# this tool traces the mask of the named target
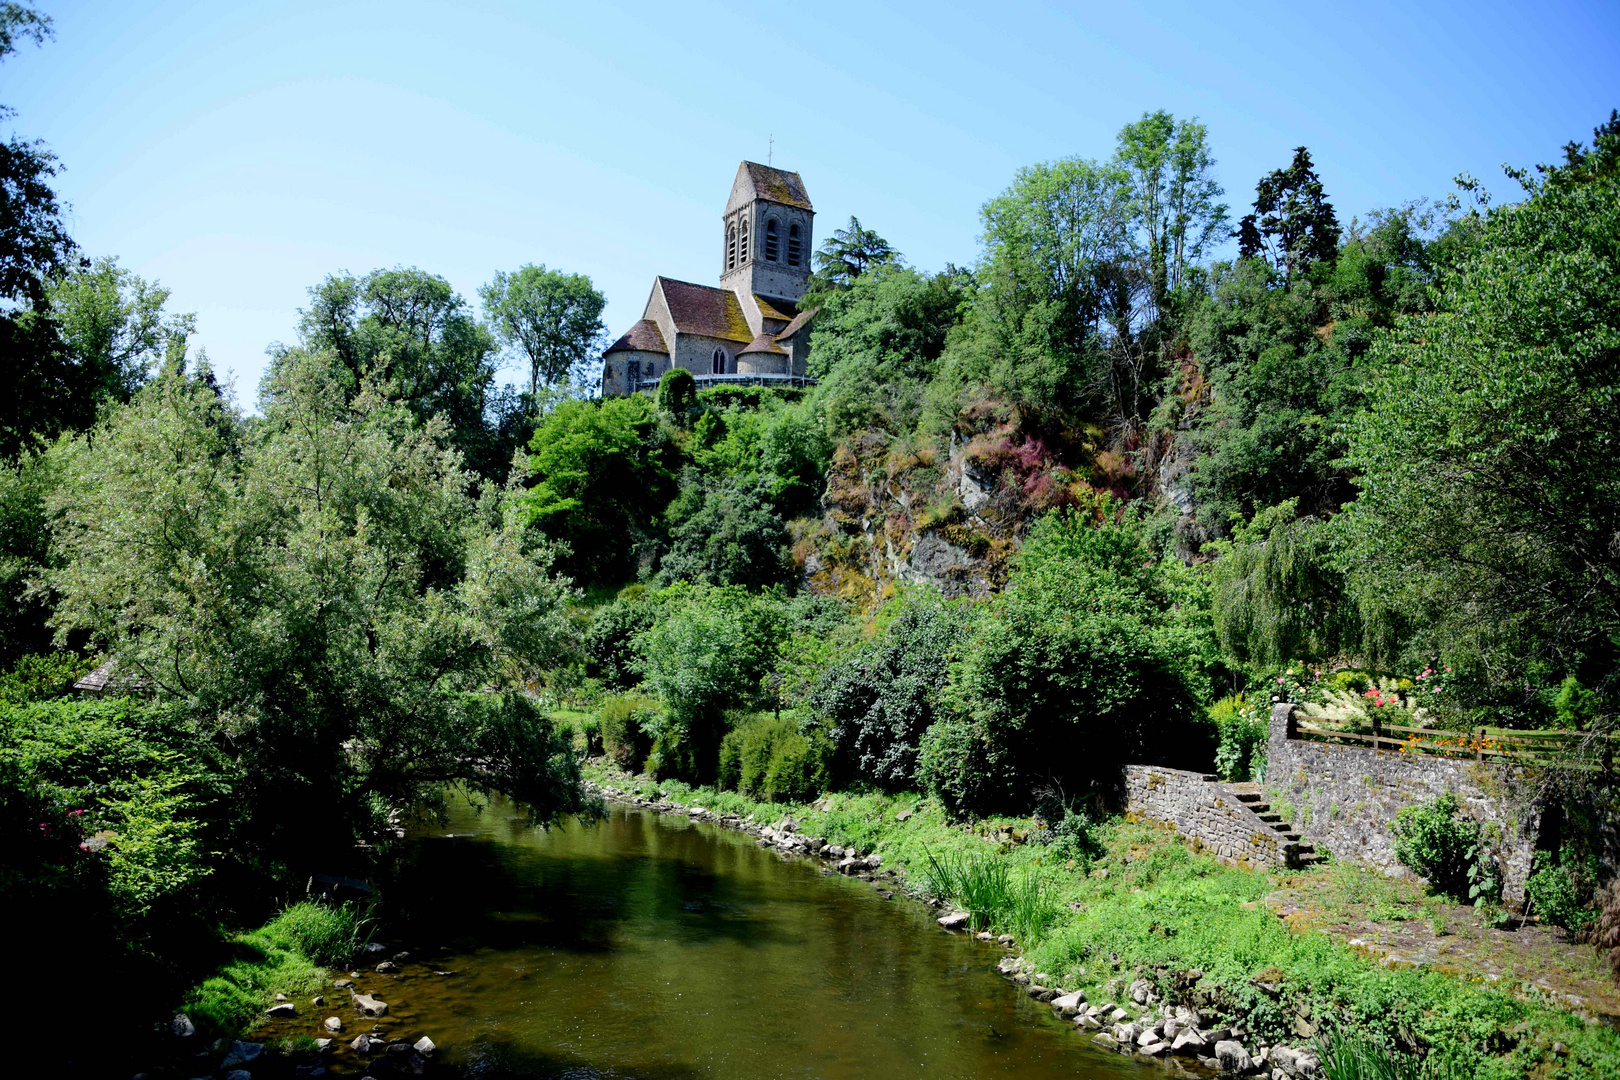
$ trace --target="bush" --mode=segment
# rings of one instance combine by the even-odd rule
[[[629,695],[607,699],[595,713],[599,728],[602,747],[617,766],[629,772],[639,772],[643,767],[654,744],[649,728],[654,725],[660,708],[656,699],[639,695]]]
[[[1597,860],[1589,855],[1584,861],[1566,845],[1558,855],[1548,851],[1536,852],[1532,873],[1526,882],[1527,912],[1539,915],[1543,922],[1577,933],[1584,930],[1599,917],[1589,906],[1597,875]]]
[[[22,704],[60,697],[71,691],[73,683],[91,669],[91,665],[81,657],[68,653],[51,653],[22,656],[10,671],[0,674],[0,704]]]
[[[1461,813],[1455,794],[1447,793],[1428,803],[1404,808],[1398,812],[1394,826],[1396,856],[1401,863],[1427,880],[1434,891],[1463,902],[1490,902],[1499,899],[1501,890],[1500,876],[1483,839],[1479,822]]]
[[[817,720],[825,724],[837,748],[834,779],[841,785],[858,779],[892,791],[915,785],[920,740],[935,718],[935,698],[947,681],[949,660],[964,636],[973,612],[971,606],[945,601],[932,593],[901,597],[878,614],[882,629],[872,640],[826,670],[812,688],[808,702]]]
[[[598,714],[592,713],[585,716],[581,721],[579,726],[586,743],[586,755],[592,757],[601,756],[604,752],[604,744],[602,734],[602,724]]]
[[[1095,515],[1057,512],[1042,519],[1029,534],[1008,588],[990,604],[962,649],[962,661],[952,667],[947,701],[956,717],[925,740],[921,771],[951,813],[1026,810],[1037,785],[1054,785],[1075,795],[1112,786],[1123,761],[1191,768],[1206,766],[1213,748],[1201,716],[1218,660],[1205,589],[1186,567],[1154,556],[1139,520],[1104,503]]]
[[[1208,715],[1216,731],[1215,772],[1226,782],[1238,782],[1264,778],[1265,757],[1263,751],[1269,735],[1268,724],[1246,700],[1242,693],[1224,698],[1209,708]]]
[[[831,748],[825,738],[816,733],[803,734],[792,719],[761,716],[743,720],[722,740],[719,758],[719,784],[753,798],[776,802],[808,800],[824,789]]]

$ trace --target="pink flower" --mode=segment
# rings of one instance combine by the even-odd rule
[[[1277,679],[1277,683],[1280,685],[1284,683],[1285,679],[1281,675]]]

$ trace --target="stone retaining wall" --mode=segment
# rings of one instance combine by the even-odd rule
[[[1246,804],[1240,801],[1227,786],[1199,773],[1153,766],[1129,766],[1125,767],[1126,813],[1169,824],[1194,843],[1196,849],[1208,850],[1225,861],[1246,865],[1273,867],[1287,866],[1293,845]]]
[[[1413,877],[1395,858],[1392,824],[1399,810],[1452,792],[1482,825],[1502,868],[1506,901],[1521,901],[1540,827],[1540,810],[1519,787],[1517,769],[1511,765],[1426,756],[1291,738],[1294,705],[1275,705],[1271,717],[1265,787],[1275,810],[1290,818],[1302,836],[1338,859],[1358,862],[1393,876]]]

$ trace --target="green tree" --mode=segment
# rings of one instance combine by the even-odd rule
[[[1137,226],[1145,232],[1145,248],[1151,268],[1154,305],[1162,307],[1169,292],[1180,286],[1189,263],[1201,258],[1222,236],[1228,207],[1218,199],[1225,193],[1213,176],[1215,162],[1209,150],[1206,127],[1194,119],[1178,121],[1161,109],[1125,126],[1119,134],[1116,161],[1130,174],[1131,212]]]
[[[309,290],[310,306],[300,310],[299,335],[305,351],[334,358],[343,375],[334,386],[352,400],[366,384],[406,406],[421,422],[438,415],[447,421],[454,444],[471,458],[481,458],[486,440],[486,404],[494,382],[496,341],[445,279],[411,267],[372,271],[361,279],[349,274],[331,275]],[[276,379],[284,362],[303,363],[282,346],[274,348],[269,378]]]
[[[75,247],[63,219],[63,209],[50,182],[59,170],[56,158],[39,141],[29,142],[14,134],[0,145],[0,299],[38,304],[43,299],[46,282],[66,269]],[[0,6],[0,61],[15,51],[19,40],[31,38],[38,45],[52,35],[51,19],[30,5],[8,2]],[[11,119],[15,111],[0,105],[0,120]]]
[[[877,266],[900,262],[900,253],[874,231],[863,227],[853,215],[846,227],[834,231],[815,252],[813,260],[816,273],[810,289],[811,295],[818,295],[848,286],[865,273]]]
[[[564,402],[543,420],[530,442],[528,490],[516,503],[524,521],[567,548],[558,565],[579,581],[617,583],[635,578],[639,552],[658,539],[661,515],[678,488],[679,450],[651,403],[642,394],[602,400]]]
[[[1196,719],[1209,699],[1218,656],[1205,591],[1192,572],[1175,560],[1156,560],[1134,515],[1116,519],[1107,505],[1102,519],[1059,511],[1042,518],[1028,536],[1009,584],[984,613],[951,674],[948,717],[935,723],[923,741],[919,771],[951,812],[1021,811],[1033,805],[1042,787],[1074,797],[1099,791],[1116,781],[1118,766],[1126,761],[1192,767],[1207,762],[1214,746]]]
[[[84,633],[129,673],[180,705],[242,769],[240,796],[252,819],[251,833],[276,855],[299,864],[348,842],[332,825],[367,826],[374,805],[431,805],[453,781],[500,789],[547,815],[581,805],[572,753],[545,715],[517,691],[519,674],[552,656],[564,590],[546,571],[549,551],[529,545],[516,521],[505,524],[497,493],[474,503],[442,419],[424,425],[367,387],[348,401],[332,364],[285,362],[261,395],[262,420],[249,426],[213,387],[184,374],[167,372],[88,437],[60,447],[64,477],[53,502],[61,560],[45,577],[61,598],[53,619],[60,635]]]
[[[787,582],[793,574],[785,525],[771,507],[769,483],[745,479],[730,482],[706,480],[689,474],[682,492],[670,506],[670,549],[662,560],[660,575],[667,582],[685,581],[758,588]]]
[[[1379,594],[1434,629],[1434,639],[1456,659],[1478,657],[1486,679],[1501,686],[1524,683],[1527,665],[1545,664],[1590,686],[1611,685],[1620,630],[1620,479],[1606,467],[1620,421],[1620,177],[1602,169],[1542,184],[1524,202],[1491,211],[1471,252],[1439,275],[1433,314],[1407,317],[1374,344],[1383,371],[1350,431],[1348,461],[1358,474],[1359,495],[1342,516],[1344,564],[1358,595]]]
[[[687,426],[697,411],[697,390],[695,380],[691,373],[683,368],[671,367],[660,379],[656,393],[658,409],[671,417],[677,425]]]
[[[183,365],[188,341],[195,328],[195,315],[166,313],[169,290],[118,265],[116,259],[107,257],[76,267],[51,283],[47,291],[48,310],[74,363],[86,372],[86,377],[99,383],[98,397],[125,403],[160,365]]]
[[[1267,258],[1285,272],[1285,280],[1289,280],[1315,262],[1331,261],[1336,256],[1341,233],[1336,214],[1326,197],[1307,148],[1299,146],[1289,167],[1271,172],[1258,182],[1253,212],[1242,219],[1238,233],[1241,258]]]
[[[536,394],[540,386],[561,382],[594,357],[606,328],[600,317],[607,301],[586,275],[565,273],[528,263],[513,273],[500,272],[479,291],[483,306],[502,345],[520,350],[530,367],[530,395]]]
[[[760,683],[777,657],[787,620],[779,594],[754,594],[740,586],[680,585],[665,591],[658,599],[662,613],[657,623],[636,638],[644,689],[654,692],[667,707],[652,733],[655,738],[650,768],[661,774],[708,781],[715,776],[720,741],[725,733],[724,710],[753,703],[760,693]]]

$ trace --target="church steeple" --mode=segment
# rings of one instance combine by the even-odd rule
[[[780,302],[790,310],[804,294],[808,284],[814,211],[799,174],[744,160],[740,166],[723,217],[723,241],[721,286],[738,294],[762,297]]]

